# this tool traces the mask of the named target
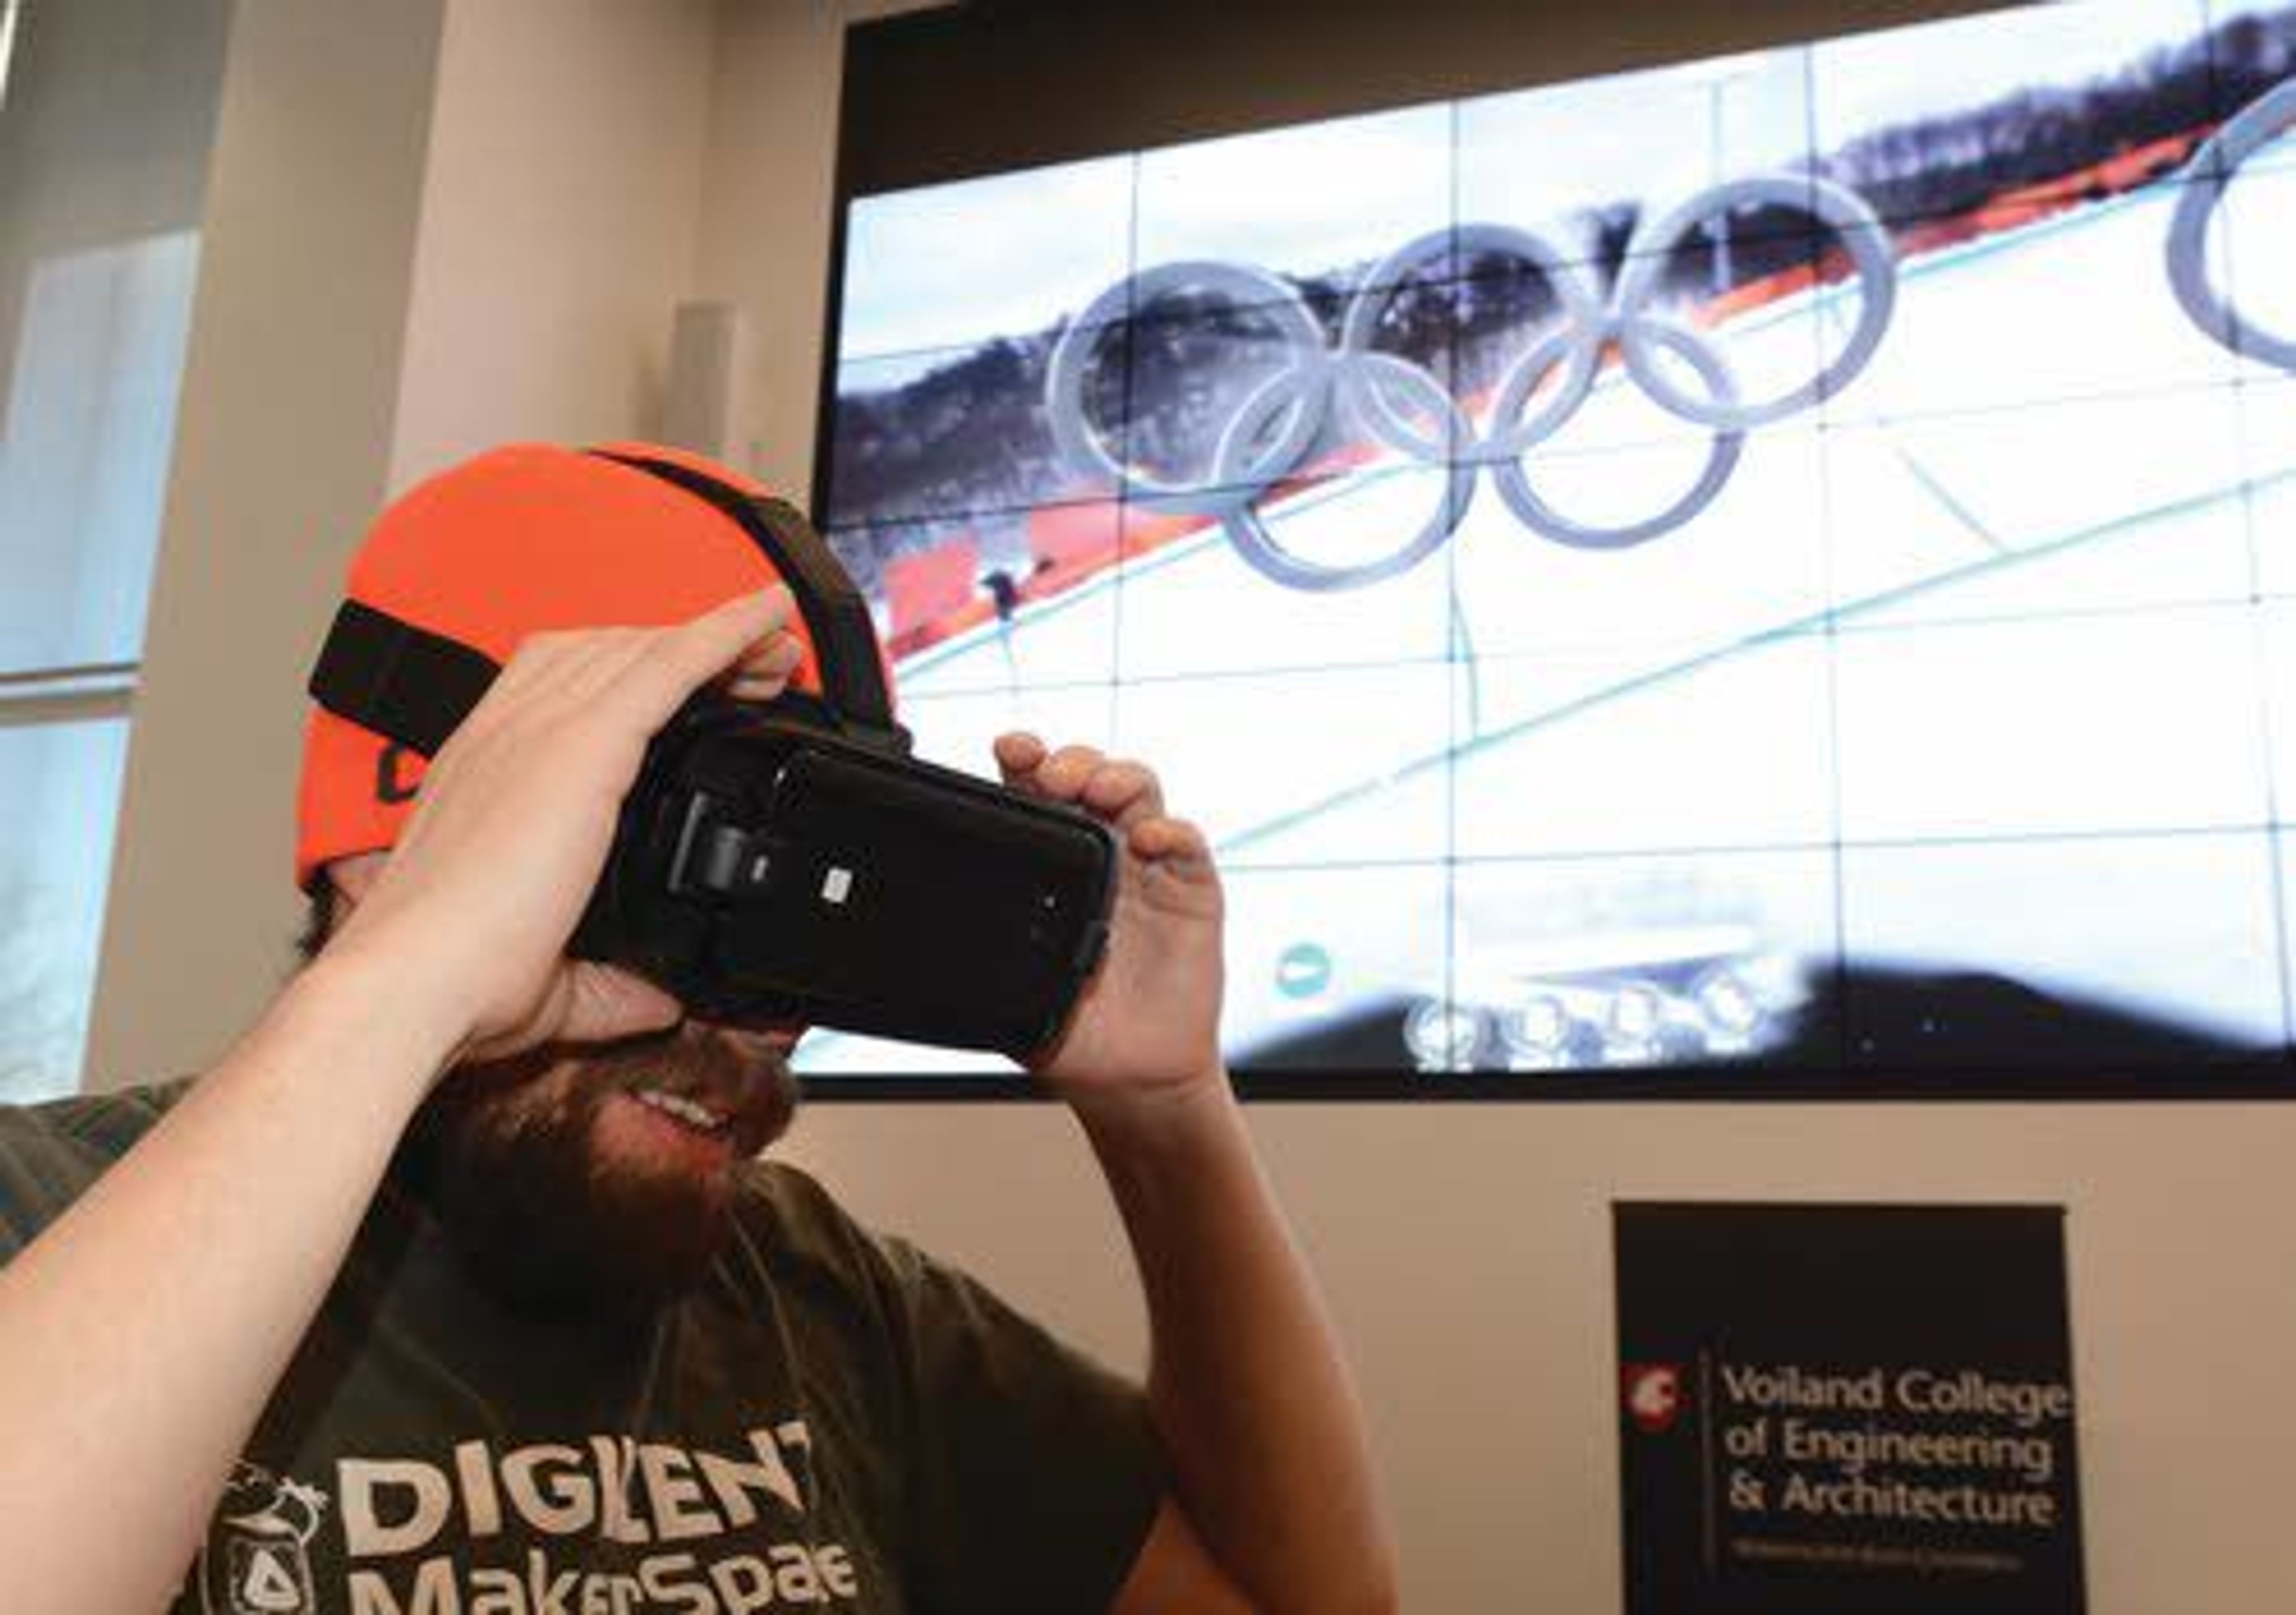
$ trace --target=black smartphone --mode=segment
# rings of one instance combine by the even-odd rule
[[[1031,799],[990,782],[751,709],[708,714],[664,732],[624,810],[622,830],[576,951],[628,963],[659,980],[700,1016],[736,1024],[803,1022],[917,1042],[996,1050],[1022,1061],[1058,1035],[1105,948],[1118,856],[1113,832],[1082,812]]]

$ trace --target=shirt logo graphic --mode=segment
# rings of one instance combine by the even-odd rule
[[[256,1465],[242,1462],[235,1464],[201,1556],[198,1570],[204,1615],[316,1615],[318,1608],[307,1548],[329,1503],[320,1489],[274,1476]]]

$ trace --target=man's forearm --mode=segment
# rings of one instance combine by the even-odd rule
[[[448,1052],[439,1037],[360,976],[321,962],[293,984],[254,1032],[0,1276],[0,1558],[8,1567],[12,1608],[110,1612],[163,1609],[189,1564],[229,1469],[338,1268],[404,1127]]]
[[[1271,1615],[1335,1615],[1391,1611],[1397,1601],[1394,1550],[1374,1476],[1358,1401],[1313,1279],[1288,1230],[1223,1076],[1177,1092],[1078,1109],[1126,1223],[1146,1292],[1152,1334],[1151,1400],[1187,1518],[1229,1576]]]

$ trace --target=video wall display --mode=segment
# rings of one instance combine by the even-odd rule
[[[2286,1064],[2296,987],[2296,11],[2185,0],[2082,0],[847,199],[819,509],[894,647],[902,712],[927,758],[988,774],[990,737],[1013,726],[1149,760],[1216,844],[1229,893],[1227,1052],[1241,1072],[1587,1073],[1692,1066],[1831,1074],[2074,1074]],[[928,1074],[1002,1063],[816,1033],[800,1070]]]

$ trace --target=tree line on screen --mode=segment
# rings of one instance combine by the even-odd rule
[[[2037,86],[1971,110],[1914,120],[1861,135],[1816,161],[1816,173],[1856,191],[1889,220],[1939,219],[1968,214],[2005,193],[2089,171],[2134,151],[2160,147],[2168,164],[2230,113],[2296,72],[2296,9],[2237,17],[2188,42],[2161,47],[2113,76],[2075,86]],[[873,593],[885,561],[982,525],[971,512],[1015,511],[1095,493],[1057,454],[1043,414],[1046,368],[1062,327],[995,339],[897,388],[840,395],[833,420],[829,513],[847,562]],[[1248,393],[1288,360],[1267,316],[1214,297],[1168,296],[1101,335],[1089,412],[1121,458],[1175,482],[1202,479],[1218,434]],[[1464,400],[1488,389],[1556,307],[1545,277],[1515,262],[1472,258],[1437,264],[1388,299],[1377,346],[1424,365]],[[1691,234],[1673,253],[1663,284],[1676,300],[1702,300],[1808,263],[1817,244],[1804,215],[1759,209]],[[1581,212],[1575,243],[1606,279],[1615,276],[1641,216],[1640,203],[1627,200]],[[1334,344],[1352,292],[1372,266],[1360,263],[1290,281]]]

